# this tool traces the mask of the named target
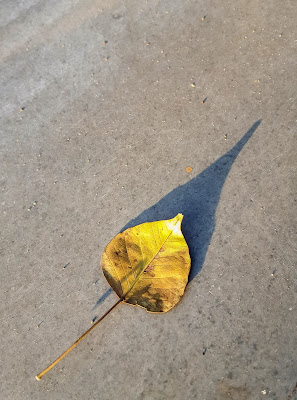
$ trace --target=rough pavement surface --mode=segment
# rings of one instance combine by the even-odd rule
[[[203,1],[35,0],[2,0],[0,5],[1,155],[1,278],[0,282],[1,310],[0,379],[2,400],[47,399],[153,400],[296,399],[297,364],[296,225],[296,74],[297,16],[296,1],[218,0]],[[175,211],[184,213],[183,229],[189,244],[193,263],[190,283],[180,304],[166,315],[152,315],[139,308],[121,304],[71,353],[39,382],[33,378],[90,327],[92,319],[101,316],[116,300],[100,270],[100,257],[106,244],[124,227],[137,222],[175,216]]]

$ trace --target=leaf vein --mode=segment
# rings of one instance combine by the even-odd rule
[[[151,263],[155,258],[160,251],[160,250],[164,245],[169,238],[173,232],[173,228],[169,233],[168,235],[165,239],[157,252],[153,258],[146,264],[145,265],[142,270],[138,275],[136,279],[133,283],[129,290],[125,293],[124,297],[126,297],[129,292],[131,291],[138,281],[146,268],[147,268],[147,266],[151,264]],[[140,247],[142,255],[143,255],[142,251],[141,240],[141,235],[139,235],[140,243]],[[156,279],[155,277],[154,279]]]
[[[120,281],[117,270],[113,262],[108,255],[106,251],[106,255],[109,260],[110,263],[114,269],[116,273],[120,287],[120,288],[123,296],[124,292],[121,284],[121,279]]]
[[[125,272],[125,270],[122,264],[121,257],[118,257],[117,250],[114,243],[113,243],[115,251],[117,255],[118,260],[119,259],[122,270],[127,282],[128,288],[129,286],[129,284],[127,276]]]
[[[135,270],[132,265],[129,254],[128,249],[127,243],[126,240],[126,236],[125,239],[125,243],[128,259],[133,272],[134,278],[135,279],[136,279]]]

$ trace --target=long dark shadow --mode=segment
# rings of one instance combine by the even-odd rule
[[[129,222],[122,230],[146,222],[174,218],[179,212],[184,215],[182,226],[182,230],[189,247],[192,264],[189,281],[193,280],[202,268],[206,255],[216,224],[215,214],[223,186],[233,164],[242,149],[251,137],[262,121],[258,120],[245,134],[237,143],[234,147],[194,178],[187,183],[173,190],[154,205]],[[95,309],[106,298],[111,291],[109,290],[99,299],[94,307]]]

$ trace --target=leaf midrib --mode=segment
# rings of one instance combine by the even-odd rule
[[[147,266],[151,264],[152,262],[156,257],[159,253],[161,249],[169,238],[173,231],[176,225],[179,221],[177,220],[174,226],[171,231],[167,237],[161,245],[159,249],[152,259],[148,262],[135,279],[135,280],[132,285],[126,293],[122,296],[122,297],[124,301],[126,297],[129,293],[134,287],[147,267]],[[127,250],[127,252],[129,260],[130,261],[129,255]],[[142,253],[142,249],[141,247],[141,251]],[[131,262],[130,263],[131,265]]]

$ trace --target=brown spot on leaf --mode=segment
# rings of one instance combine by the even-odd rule
[[[154,265],[150,265],[143,271],[146,272],[152,272],[154,269]]]

